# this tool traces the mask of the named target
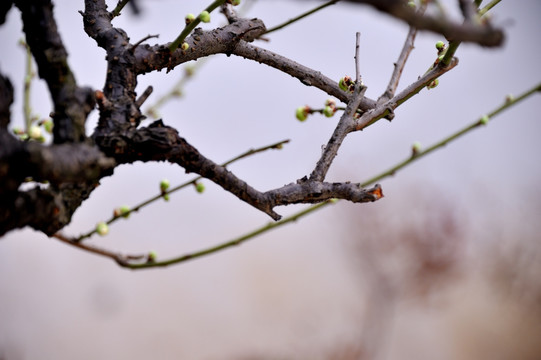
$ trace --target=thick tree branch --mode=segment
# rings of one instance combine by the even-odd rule
[[[0,129],[6,129],[10,121],[11,117],[10,107],[14,100],[13,93],[13,87],[8,77],[4,77],[0,72]]]
[[[39,74],[46,82],[54,104],[53,118],[54,122],[54,142],[58,144],[66,142],[81,142],[86,138],[85,131],[85,122],[89,113],[94,107],[94,101],[91,89],[78,87],[75,79],[67,62],[67,53],[57,29],[56,21],[53,16],[53,6],[50,0],[27,1],[19,0],[14,3],[21,10],[24,29],[26,36],[26,41],[38,66]]]
[[[0,2],[0,25],[4,24],[6,17],[6,16],[13,4],[13,0],[4,0]]]
[[[302,179],[295,183],[289,184],[277,189],[269,191],[265,194],[272,199],[273,206],[294,204],[299,203],[317,203],[332,199],[344,199],[356,203],[372,202],[380,199],[383,195],[381,187],[377,184],[373,187],[369,189],[363,189],[359,183],[330,183],[313,181]]]
[[[0,191],[2,195],[2,201],[0,205],[0,234],[15,228],[28,225],[49,235],[57,231],[70,222],[72,214],[97,186],[99,178],[111,174],[116,161],[102,154],[86,137],[84,124],[95,103],[91,89],[78,87],[67,61],[67,54],[59,34],[53,14],[53,6],[49,0],[21,1],[14,2],[21,11],[27,43],[38,66],[39,74],[46,82],[54,104],[54,145],[46,146],[33,141],[21,141],[9,134],[6,128],[9,108],[9,99],[3,94],[0,103],[0,112],[2,116],[0,131]],[[46,186],[38,186],[28,191],[19,190],[19,186],[26,178],[49,182]],[[7,84],[1,84],[2,92],[9,88]]]
[[[370,5],[380,11],[388,14],[404,21],[411,26],[421,30],[427,30],[444,35],[448,40],[452,40],[466,42],[473,42],[483,46],[493,47],[502,45],[504,38],[503,30],[493,28],[489,23],[481,24],[477,24],[473,22],[460,23],[453,21],[447,17],[423,15],[417,13],[409,7],[405,5],[405,1],[399,0],[347,0],[351,2],[366,4]]]
[[[166,68],[170,69],[183,63],[211,55],[218,54],[231,54],[241,41],[251,42],[266,31],[264,23],[258,19],[239,19],[236,21],[223,27],[208,31],[204,31],[200,28],[196,28],[192,34],[184,40],[189,46],[188,50],[178,49],[171,53],[168,47],[169,44],[151,46],[147,44],[139,46],[135,49],[136,63],[136,70],[138,74],[142,74]]]

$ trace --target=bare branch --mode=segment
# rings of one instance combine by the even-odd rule
[[[244,42],[240,42],[233,52],[233,54],[262,63],[277,69],[298,79],[305,85],[309,86],[313,86],[320,89],[328,94],[337,98],[344,103],[349,103],[352,95],[340,89],[338,85],[338,82],[327,77],[320,72],[309,68],[294,61],[268,50],[260,48]],[[362,98],[359,108],[364,111],[367,111],[374,108],[376,104],[374,100],[364,97]]]
[[[378,104],[380,104],[387,101],[393,97],[395,93],[399,83],[401,75],[406,63],[410,53],[414,47],[414,43],[417,32],[417,29],[414,27],[410,27],[407,36],[400,54],[397,61],[394,64],[394,70],[392,74],[388,85],[384,93],[377,100]],[[423,15],[425,11],[427,6],[427,2],[423,2],[417,13],[420,15]]]
[[[355,78],[357,83],[361,83],[360,61],[359,55],[360,41],[360,32],[357,32],[356,35],[355,58],[355,70],[356,76]]]
[[[444,35],[449,40],[478,43],[480,45],[493,47],[502,45],[504,38],[502,30],[492,28],[488,23],[484,25],[471,23],[460,24],[450,19],[439,16],[421,16],[405,5],[404,1],[398,0],[347,0],[351,2],[366,4],[370,5],[378,10],[393,16],[406,22],[411,26],[415,27],[420,30],[427,30]]]
[[[348,130],[351,131],[356,131],[360,130],[393,112],[396,108],[410,98],[418,93],[435,79],[454,68],[458,63],[458,59],[453,57],[453,61],[447,67],[441,63],[436,66],[405,89],[390,100],[377,106],[377,107],[370,112],[364,114],[358,119],[354,119],[354,126]]]
[[[332,135],[324,149],[322,154],[310,176],[310,181],[323,181],[330,167],[332,162],[337,155],[340,147],[343,141],[347,135],[354,122],[354,116],[363,98],[364,93],[367,88],[357,83],[351,100],[348,104],[337,125]]]

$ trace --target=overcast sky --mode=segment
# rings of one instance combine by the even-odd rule
[[[486,128],[479,129],[381,182],[385,198],[374,204],[349,205],[342,203],[256,239],[243,246],[173,268],[134,273],[120,269],[109,260],[81,252],[27,229],[10,233],[0,241],[0,352],[19,354],[24,358],[63,359],[167,357],[171,350],[181,358],[217,359],[247,352],[264,353],[272,349],[282,355],[356,336],[349,311],[358,304],[357,280],[344,260],[348,256],[343,243],[360,237],[354,229],[355,217],[369,212],[385,214],[392,225],[410,221],[443,202],[467,219],[468,247],[474,252],[492,242],[492,233],[509,233],[517,242],[539,231],[541,165],[537,158],[541,152],[539,112],[540,98],[535,96],[492,120]],[[184,89],[183,97],[167,103],[159,112],[165,123],[177,127],[181,135],[212,160],[220,163],[251,148],[291,139],[284,149],[255,156],[230,166],[232,171],[261,191],[276,188],[310,174],[338,119],[314,115],[302,124],[295,119],[295,109],[305,104],[320,108],[329,96],[269,67],[233,56],[217,55],[209,58]],[[329,181],[363,181],[408,157],[413,141],[428,146],[498,107],[507,94],[518,94],[541,82],[539,41],[541,2],[533,0],[504,1],[493,9],[493,23],[506,31],[505,46],[494,50],[464,43],[458,50],[459,66],[441,78],[438,88],[424,91],[396,110],[396,118],[390,123],[385,120],[347,138],[329,174]],[[270,36],[268,42],[256,43],[336,79],[354,73],[355,32],[361,31],[361,70],[368,96],[375,99],[384,91],[408,30],[405,24],[363,6],[340,3]],[[191,187],[111,227],[108,237],[92,240],[95,244],[124,252],[155,251],[164,258],[228,240],[267,223],[270,219],[206,180],[206,193],[198,195]],[[167,177],[175,185],[192,178],[179,167],[161,163],[124,165],[116,169],[80,208],[64,233],[76,236],[110,217],[113,208],[124,204],[132,206],[157,193],[160,180]],[[83,31],[81,15],[83,1],[56,1],[56,18],[78,83],[100,90],[105,80],[105,53]],[[172,41],[182,29],[184,14],[198,12],[207,4],[199,1],[141,0],[142,15],[136,18],[127,10],[113,22],[129,34],[132,44],[149,34],[160,34],[148,43]],[[17,42],[23,37],[19,11],[13,7],[0,31],[0,71],[11,79],[16,91],[12,113],[14,125],[22,125],[22,83],[24,75],[24,52]],[[248,16],[262,18],[268,28],[319,4],[312,1],[259,1],[250,8]],[[403,75],[400,90],[424,73],[436,57],[435,43],[442,38],[430,33],[420,33]],[[139,77],[138,93],[151,84],[155,90],[146,105],[152,104],[183,75],[180,67],[169,74],[162,72]],[[32,110],[43,117],[51,111],[51,102],[41,80],[33,83]],[[209,29],[224,21],[218,12],[204,28]],[[276,209],[283,216],[301,210],[301,206]],[[90,134],[97,118],[96,110],[87,125]],[[397,344],[389,358],[400,358]],[[452,10],[454,1],[441,1]],[[290,339],[301,335],[299,345]]]

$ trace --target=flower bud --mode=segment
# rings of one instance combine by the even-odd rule
[[[207,23],[211,22],[210,21],[210,16],[209,12],[205,10],[206,11],[202,11],[199,15],[199,18],[202,22]]]
[[[306,120],[308,115],[310,111],[310,108],[307,106],[301,106],[296,109],[296,118],[301,122]]]
[[[41,130],[38,126],[34,125],[32,125],[28,131],[28,134],[31,139],[38,140],[42,135]]]
[[[100,236],[104,236],[108,234],[108,225],[104,222],[99,222],[96,226],[96,231]]]
[[[162,193],[166,192],[169,187],[170,187],[170,183],[168,179],[163,179],[160,183],[160,189]]]
[[[203,183],[202,182],[198,182],[197,184],[196,182],[196,191],[199,193],[203,193],[205,191],[205,187]]]
[[[195,19],[195,15],[191,13],[190,13],[185,16],[185,22],[187,25],[194,21]]]
[[[53,125],[53,121],[50,119],[46,119],[48,120],[44,120],[42,124],[46,132],[50,134],[52,133]]]
[[[147,261],[150,262],[155,262],[157,258],[157,252],[153,251],[150,251],[147,256]]]
[[[432,89],[438,86],[439,82],[439,80],[438,79],[434,79],[431,83],[427,85],[427,89]]]
[[[324,111],[323,109],[323,114],[327,117],[332,117],[334,114],[334,108],[330,106],[325,106]]]
[[[487,125],[489,121],[489,119],[488,115],[484,115],[484,117],[483,115],[479,121],[480,124],[483,125]]]
[[[421,150],[421,143],[419,141],[415,141],[412,145],[412,156],[416,156]]]

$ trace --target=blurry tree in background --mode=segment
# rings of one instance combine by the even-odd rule
[[[355,54],[355,72],[338,79],[329,79],[317,69],[311,69],[288,58],[255,45],[271,38],[272,33],[339,1],[331,1],[269,30],[258,18],[244,19],[236,10],[237,1],[216,0],[198,13],[185,15],[185,27],[174,41],[151,46],[146,43],[154,34],[132,43],[126,32],[114,26],[114,21],[128,1],[121,1],[110,13],[104,1],[87,1],[81,13],[85,32],[106,52],[107,72],[103,90],[79,86],[71,69],[67,52],[57,28],[53,4],[46,0],[33,2],[18,1],[2,3],[2,20],[13,3],[22,14],[28,55],[24,110],[25,128],[9,128],[13,90],[9,77],[1,76],[1,183],[0,234],[14,229],[29,226],[66,243],[113,259],[121,266],[133,268],[164,266],[203,256],[240,243],[261,233],[296,219],[330,203],[342,200],[358,203],[376,201],[384,195],[378,181],[475,128],[487,124],[491,118],[539,90],[539,85],[516,97],[509,96],[499,107],[430,147],[423,149],[418,142],[412,145],[410,158],[363,182],[325,182],[328,171],[344,140],[349,134],[360,131],[382,119],[393,121],[395,109],[423,90],[437,87],[441,76],[459,64],[454,54],[462,43],[469,42],[488,47],[499,47],[505,38],[502,30],[492,26],[487,14],[498,1],[493,1],[480,8],[481,1],[457,1],[462,19],[453,19],[438,2],[422,1],[352,1],[372,6],[409,24],[410,28],[385,91],[376,100],[365,97],[367,85],[363,83],[359,62],[360,33],[350,51]],[[297,120],[304,121],[315,113],[336,118],[336,126],[311,173],[284,186],[261,192],[226,169],[230,163],[269,149],[280,149],[288,140],[250,150],[221,165],[205,157],[173,128],[159,119],[143,127],[141,123],[146,117],[140,109],[154,90],[149,86],[141,95],[135,92],[138,76],[157,71],[169,71],[184,63],[219,53],[237,56],[264,64],[297,78],[302,85],[315,87],[332,97],[319,107],[303,106],[296,109]],[[85,244],[87,239],[95,234],[107,235],[110,224],[159,199],[168,200],[170,193],[193,184],[199,193],[205,190],[200,178],[209,179],[237,197],[272,218],[275,222],[228,242],[194,253],[162,260],[153,253],[125,255]],[[187,172],[201,175],[186,183],[172,188],[166,178],[160,184],[160,194],[132,208],[125,206],[115,209],[112,218],[97,224],[95,229],[74,238],[60,232],[71,220],[72,216],[99,184],[100,179],[111,176],[116,166],[138,162],[164,161],[183,167]],[[427,59],[427,72],[397,93],[399,81],[419,30],[441,33],[448,40],[436,42],[434,59]],[[32,112],[29,97],[33,73],[32,58],[36,62],[38,75],[46,82],[53,104],[49,118],[38,118]],[[207,31],[197,27],[201,22],[208,23],[214,10],[220,10],[229,24]],[[284,219],[274,208],[299,203],[316,204]],[[86,120],[97,105],[99,113],[98,124],[90,136],[85,131]],[[181,90],[176,87],[147,112],[155,115],[158,106]],[[52,133],[52,143],[47,143],[45,132]],[[241,99],[243,90],[232,88]],[[187,78],[194,75],[192,69],[186,72]]]

